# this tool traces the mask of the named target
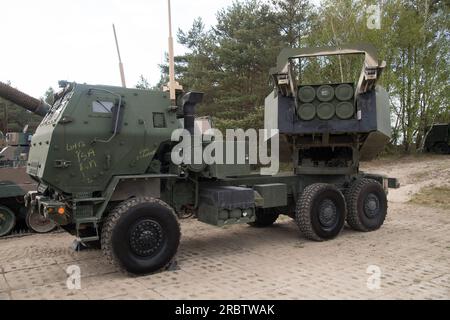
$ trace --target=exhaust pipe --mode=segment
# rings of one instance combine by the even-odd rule
[[[192,136],[195,134],[195,113],[197,104],[202,102],[204,93],[198,92],[189,92],[183,96],[182,103],[183,111],[184,125],[184,129],[190,132]]]

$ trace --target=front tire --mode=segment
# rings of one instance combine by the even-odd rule
[[[135,198],[124,202],[111,211],[103,226],[101,241],[102,245],[102,250],[104,254],[110,262],[119,268],[132,274],[139,275],[149,274],[162,270],[170,264],[177,252],[180,242],[181,232],[177,217],[173,209],[161,200],[149,198]]]
[[[327,184],[315,184],[306,188],[298,201],[296,213],[296,222],[303,236],[314,241],[325,241],[333,239],[337,237],[343,229],[345,223],[346,209],[346,205],[344,196],[335,186]]]
[[[353,183],[346,193],[346,197],[348,209],[347,222],[352,229],[362,232],[370,232],[380,229],[384,223],[387,215],[388,203],[386,194],[381,184],[374,180],[366,179],[360,179]]]

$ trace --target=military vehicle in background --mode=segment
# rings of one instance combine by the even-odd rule
[[[2,148],[0,148],[0,237],[6,236],[13,231],[16,226],[20,230],[28,228],[33,231],[39,233],[44,233],[52,231],[57,226],[54,222],[38,214],[27,211],[24,205],[24,197],[28,192],[37,190],[38,183],[34,180],[26,173],[26,169],[32,134],[28,132],[27,126],[22,132],[12,133],[6,133],[4,136],[4,143]],[[11,95],[12,89],[0,83],[0,90],[5,97]],[[5,89],[8,89],[9,95]],[[29,104],[30,100],[25,102]],[[19,93],[15,92],[16,96]]]
[[[346,221],[355,230],[366,232],[377,230],[383,225],[387,214],[387,193],[389,187],[398,187],[397,181],[384,176],[360,172],[359,165],[361,159],[370,160],[383,150],[391,135],[388,93],[377,84],[386,63],[379,63],[374,47],[369,46],[350,46],[346,48],[286,49],[279,55],[277,67],[271,72],[274,82],[274,90],[266,99],[266,128],[279,130],[280,136],[292,149],[293,172],[272,176],[252,172],[250,164],[176,164],[172,162],[173,152],[177,152],[178,141],[172,141],[172,132],[183,128],[192,134],[202,135],[196,129],[195,106],[202,101],[202,93],[184,91],[175,80],[172,62],[168,92],[131,89],[118,87],[60,82],[61,90],[32,139],[26,172],[39,184],[36,191],[29,192],[25,197],[26,206],[32,211],[52,220],[86,244],[99,243],[107,259],[120,268],[134,274],[145,274],[158,271],[170,264],[177,253],[181,234],[177,215],[187,210],[194,213],[199,221],[216,226],[243,224],[266,227],[275,223],[281,213],[295,218],[302,236],[315,241],[331,240],[339,235]],[[365,63],[358,83],[302,83],[294,72],[297,60],[309,57],[335,56],[362,55]],[[27,100],[34,102],[30,109],[43,106],[30,97],[15,95],[5,96],[0,89],[1,97],[28,108]],[[207,148],[210,144],[206,143],[199,148]]]
[[[427,129],[427,135],[425,139],[424,149],[426,152],[440,154],[450,154],[450,124],[437,124],[433,126],[428,128]]]
[[[22,133],[7,133],[4,137],[5,143],[3,147],[0,151],[0,167],[4,167],[8,166],[13,167],[26,166],[26,162],[28,155],[29,151],[29,147],[31,140],[32,135],[27,132],[29,127],[25,127]]]

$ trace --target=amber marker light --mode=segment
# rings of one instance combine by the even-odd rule
[[[65,208],[61,207],[58,209],[58,214],[61,215],[65,214]]]

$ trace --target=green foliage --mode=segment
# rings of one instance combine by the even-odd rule
[[[135,87],[137,88],[135,89],[147,90],[151,88],[151,86],[147,79],[142,75],[140,75],[138,82]]]
[[[55,99],[54,94],[55,96],[55,91],[51,86],[45,93],[43,98],[45,102],[49,104],[49,105],[53,105],[55,101]]]
[[[283,47],[289,44],[299,45],[305,29],[310,25],[308,21],[310,5],[304,0],[281,0],[266,2],[251,0],[245,1],[236,1],[230,6],[221,10],[217,14],[217,24],[207,30],[201,18],[195,20],[190,30],[186,31],[178,30],[178,41],[190,51],[186,55],[176,58],[176,69],[177,77],[186,90],[190,89],[205,92],[205,100],[198,110],[198,115],[213,115],[219,127],[228,128],[263,128],[263,111],[264,99],[270,92],[272,88],[270,82],[269,69],[274,66],[278,54]],[[161,66],[163,77],[167,77],[168,70],[167,65]]]
[[[161,90],[163,85],[164,85],[168,82],[164,82],[164,80],[162,76],[160,82],[158,85],[154,86],[152,86],[146,78],[142,75],[140,75],[138,82],[135,87],[136,89],[147,90]]]
[[[37,127],[43,118],[41,118],[22,108],[0,98],[0,131],[5,132],[22,132],[25,126],[29,124],[29,131],[33,132]]]
[[[220,117],[222,118],[217,117],[215,120],[215,126],[223,132],[226,132],[226,129],[234,128],[238,128],[246,130],[254,128],[264,128],[264,107],[257,107],[254,111],[240,119],[233,119],[232,115],[230,118]]]

